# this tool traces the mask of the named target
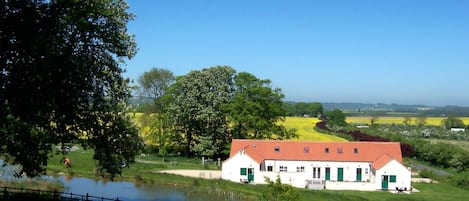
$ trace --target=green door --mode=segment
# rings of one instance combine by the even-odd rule
[[[361,182],[362,180],[362,169],[361,168],[357,168],[356,177],[356,181]]]
[[[387,175],[383,175],[382,178],[382,188],[383,190],[387,190],[388,188],[388,183],[389,179]]]
[[[343,181],[343,168],[338,168],[338,181]]]
[[[330,168],[328,167],[326,167],[325,172],[325,179],[326,181],[330,181]]]
[[[254,168],[248,168],[248,181],[250,182],[254,181]]]

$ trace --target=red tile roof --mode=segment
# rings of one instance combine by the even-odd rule
[[[373,169],[379,169],[389,162],[392,158],[392,157],[386,154],[383,155],[374,161],[372,164]]]
[[[372,162],[374,167],[381,167],[386,164],[389,160],[394,159],[402,164],[402,156],[399,142],[319,142],[297,141],[263,140],[254,140],[234,139],[231,146],[230,157],[234,156],[238,152],[243,149],[247,154],[257,162],[260,163],[265,160],[288,160],[311,161],[335,161],[358,162]]]

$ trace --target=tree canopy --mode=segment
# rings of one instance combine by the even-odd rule
[[[347,124],[345,120],[346,120],[345,114],[340,110],[339,109],[335,109],[331,111],[327,111],[325,114],[327,120],[326,120],[328,125],[334,127],[339,127],[346,126]]]
[[[180,142],[184,143],[184,150],[187,155],[210,156],[223,155],[232,138],[280,139],[295,137],[295,132],[276,124],[285,118],[286,112],[283,108],[283,95],[279,89],[271,89],[269,80],[262,80],[251,74],[243,72],[236,74],[235,70],[228,66],[215,66],[200,70],[196,70],[177,78],[175,83],[170,88],[167,95],[169,100],[168,111],[168,117],[174,127],[175,133]]]
[[[168,120],[166,111],[169,104],[165,95],[168,89],[175,81],[175,76],[170,70],[161,68],[153,68],[149,71],[145,72],[139,76],[138,81],[142,95],[150,97],[153,101],[144,105],[144,114],[140,116],[139,120],[143,127],[148,127],[149,129],[141,132],[142,136],[144,136],[146,141],[155,144],[160,154],[165,155],[166,153],[166,147],[170,142],[170,136],[169,134],[171,126]]]
[[[129,81],[122,77],[123,70],[120,66],[122,59],[133,57],[136,52],[136,45],[133,37],[127,33],[126,25],[129,20],[133,19],[133,15],[126,12],[128,6],[123,0],[79,1],[54,0],[50,1],[33,0],[29,1],[1,1],[0,7],[0,134],[3,139],[0,143],[0,153],[8,158],[10,162],[22,165],[23,171],[31,177],[43,172],[53,145],[64,143],[79,143],[85,147],[94,149],[98,168],[114,175],[121,172],[121,163],[131,163],[143,145],[138,135],[138,131],[125,112],[127,100],[130,96]]]
[[[449,116],[441,121],[441,125],[445,128],[449,130],[452,128],[465,128],[465,124],[464,124],[463,120],[453,116],[454,115],[449,115]]]

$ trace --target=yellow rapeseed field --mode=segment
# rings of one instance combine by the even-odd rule
[[[375,123],[382,124],[393,124],[391,123],[398,124],[403,124],[404,118],[405,117],[378,117],[378,118]],[[370,124],[371,117],[347,117],[346,120],[347,123],[359,123]],[[436,126],[441,125],[441,121],[447,117],[427,117],[426,120],[426,125],[434,125]],[[463,120],[466,125],[469,124],[469,117],[457,117],[462,120]],[[416,123],[416,118],[411,116],[411,121],[409,122],[413,125],[417,124]]]
[[[319,141],[347,141],[344,139],[336,136],[320,133],[316,131],[313,129],[315,125],[319,120],[318,118],[293,117],[286,117],[285,122],[281,123],[283,125],[288,129],[296,128],[294,129],[296,129],[298,134],[299,134],[299,138],[297,140]]]
[[[335,136],[321,133],[317,132],[313,129],[315,125],[319,120],[318,118],[291,117],[286,117],[285,122],[279,122],[283,125],[288,129],[295,128],[299,134],[299,138],[294,140],[322,141],[346,141],[345,139]],[[142,117],[143,113],[131,113],[132,116],[137,124],[140,128],[140,132],[142,136],[146,139],[146,143],[151,143],[147,137],[150,130],[149,126],[143,126]]]

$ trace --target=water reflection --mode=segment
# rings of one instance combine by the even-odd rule
[[[185,195],[183,191],[162,186],[146,185],[142,185],[141,187],[137,187],[135,183],[129,182],[115,182],[109,181],[95,180],[87,178],[72,178],[67,181],[64,176],[57,178],[64,184],[65,188],[65,192],[72,192],[76,194],[84,194],[88,193],[90,195],[101,197],[101,196],[109,198],[119,198],[119,200],[140,201],[186,201]]]
[[[43,176],[42,179],[57,180],[64,184],[64,192],[87,195],[87,193],[91,196],[102,197],[130,201],[217,201],[224,200],[235,201],[239,200],[232,195],[221,195],[211,192],[185,191],[181,189],[173,188],[165,186],[148,184],[137,184],[130,182],[116,182],[104,180],[97,180],[88,178],[64,176],[57,177]],[[14,177],[14,175],[18,170],[18,166],[4,165],[2,159],[0,161],[0,176],[5,180],[9,180],[13,179],[17,180],[22,179]]]

